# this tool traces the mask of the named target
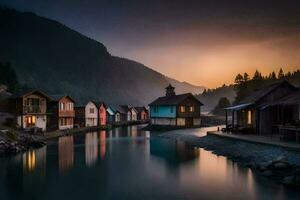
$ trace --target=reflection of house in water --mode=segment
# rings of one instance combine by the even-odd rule
[[[58,150],[59,158],[58,156],[59,162],[59,170],[60,172],[64,172],[69,169],[73,167],[74,163],[74,140],[73,136],[63,136],[65,137],[60,137],[58,143]]]
[[[85,136],[85,157],[86,165],[89,166],[93,165],[96,161],[98,156],[98,143],[97,132],[93,132],[91,133],[87,133]]]
[[[100,141],[99,140],[100,146],[100,154],[102,161],[105,157],[106,149],[106,131],[100,131],[99,135]]]
[[[23,171],[24,173],[33,171],[38,170],[42,170],[40,171],[44,174],[45,173],[46,161],[46,155],[47,147],[45,146],[39,149],[31,150],[30,150],[23,154],[22,158],[23,162]]]
[[[159,157],[164,158],[168,163],[173,164],[189,161],[194,159],[199,156],[199,151],[195,148],[187,145],[183,142],[177,141],[172,141],[164,139],[158,138],[151,138],[150,143],[150,154]]]

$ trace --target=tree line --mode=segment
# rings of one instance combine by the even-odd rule
[[[300,70],[297,70],[293,72],[289,72],[285,73],[284,72],[282,68],[281,67],[277,74],[274,71],[270,73],[267,76],[263,76],[260,71],[256,70],[252,78],[250,77],[248,73],[240,74],[236,75],[234,82],[234,88],[236,92],[237,96],[236,95],[235,103],[239,103],[242,99],[249,95],[256,90],[262,88],[262,87],[273,83],[277,81],[283,80],[287,80],[297,85],[300,84]]]

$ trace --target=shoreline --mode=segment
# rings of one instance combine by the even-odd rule
[[[146,122],[130,122],[132,123],[101,126],[91,127],[74,128],[72,129],[60,130],[44,132],[41,134],[29,134],[22,131],[18,131],[13,129],[9,129],[4,131],[0,129],[0,156],[8,156],[13,155],[19,153],[25,152],[31,149],[41,148],[42,147],[52,140],[65,136],[72,135],[76,135],[88,132],[94,131],[109,130],[113,128],[130,126],[137,125],[142,125]]]
[[[185,142],[189,145],[209,151],[218,156],[223,156],[228,158],[242,166],[250,168],[255,174],[268,178],[285,185],[300,187],[300,152],[293,151],[280,147],[270,146],[262,144],[256,144],[243,141],[237,141],[212,135],[208,135],[201,137],[179,133],[172,133],[172,131],[160,134],[159,137],[174,140],[179,140]]]

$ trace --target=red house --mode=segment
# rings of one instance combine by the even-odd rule
[[[98,126],[106,126],[107,122],[107,115],[106,111],[107,107],[105,103],[103,102],[95,102],[93,103],[97,106],[98,112]]]
[[[148,111],[146,108],[147,107],[134,107],[137,112],[137,120],[140,121],[145,121],[149,120],[149,116]]]

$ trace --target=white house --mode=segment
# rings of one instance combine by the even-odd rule
[[[98,109],[94,102],[90,101],[89,101],[85,107],[85,126],[87,127],[96,126],[98,125],[97,121],[98,123]]]

